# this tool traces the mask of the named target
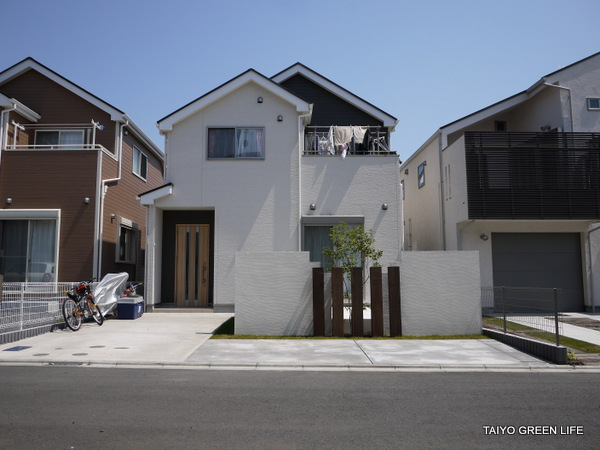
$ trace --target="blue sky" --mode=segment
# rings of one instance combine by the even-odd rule
[[[0,67],[1,71],[30,56],[129,115],[162,149],[164,144],[155,127],[156,121],[251,67],[269,77],[298,61],[399,119],[391,144],[404,160],[441,126],[526,89],[543,76],[600,51],[599,2],[595,0],[554,1],[510,0],[499,2],[476,0],[437,1],[433,0],[310,0],[298,1],[276,0],[197,0],[110,0],[88,1],[62,0],[30,0],[23,2],[0,0],[0,9],[3,19],[0,28]]]

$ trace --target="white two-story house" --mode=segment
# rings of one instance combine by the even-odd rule
[[[404,233],[404,250],[479,250],[481,282],[483,287],[499,286],[559,289],[559,309],[563,311],[596,310],[600,302],[600,52],[543,77],[526,90],[440,128],[401,167],[403,193]]]
[[[376,247],[383,250],[382,265],[398,264],[401,247],[401,219],[398,154],[390,150],[390,135],[398,122],[395,118],[301,64],[295,64],[271,78],[250,69],[158,121],[158,126],[165,139],[166,165],[165,186],[140,194],[141,203],[148,209],[145,296],[148,309],[168,305],[183,307],[213,307],[215,311],[233,311],[236,303],[236,252],[302,252],[313,262],[323,262],[322,250],[332,226],[343,221],[375,231]]]

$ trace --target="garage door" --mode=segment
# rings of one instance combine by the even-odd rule
[[[559,311],[584,311],[582,265],[580,235],[576,233],[492,233],[492,254],[494,286],[501,286],[539,288],[559,288]],[[520,311],[524,311],[529,307],[539,307],[539,294],[518,295],[512,302],[523,307]]]

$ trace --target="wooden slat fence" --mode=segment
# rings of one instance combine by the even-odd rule
[[[381,267],[370,267],[371,314],[371,336],[384,336],[383,276]],[[390,336],[402,336],[401,312],[400,274],[399,267],[388,267],[389,317],[389,324]],[[351,336],[364,336],[363,299],[363,287],[362,268],[353,268],[351,272]],[[344,303],[343,272],[342,268],[333,268],[331,275],[332,305],[332,336],[337,337],[344,337]],[[324,268],[313,268],[313,318],[315,336],[325,336],[327,327],[326,318],[330,317],[325,311]]]

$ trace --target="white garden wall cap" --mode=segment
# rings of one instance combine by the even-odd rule
[[[249,83],[254,83],[295,106],[297,112],[303,115],[312,113],[312,104],[301,98],[253,69],[248,69],[247,71],[237,76],[189,103],[161,119],[157,123],[159,130],[163,134],[172,130],[174,125],[228,95],[243,86]]]

